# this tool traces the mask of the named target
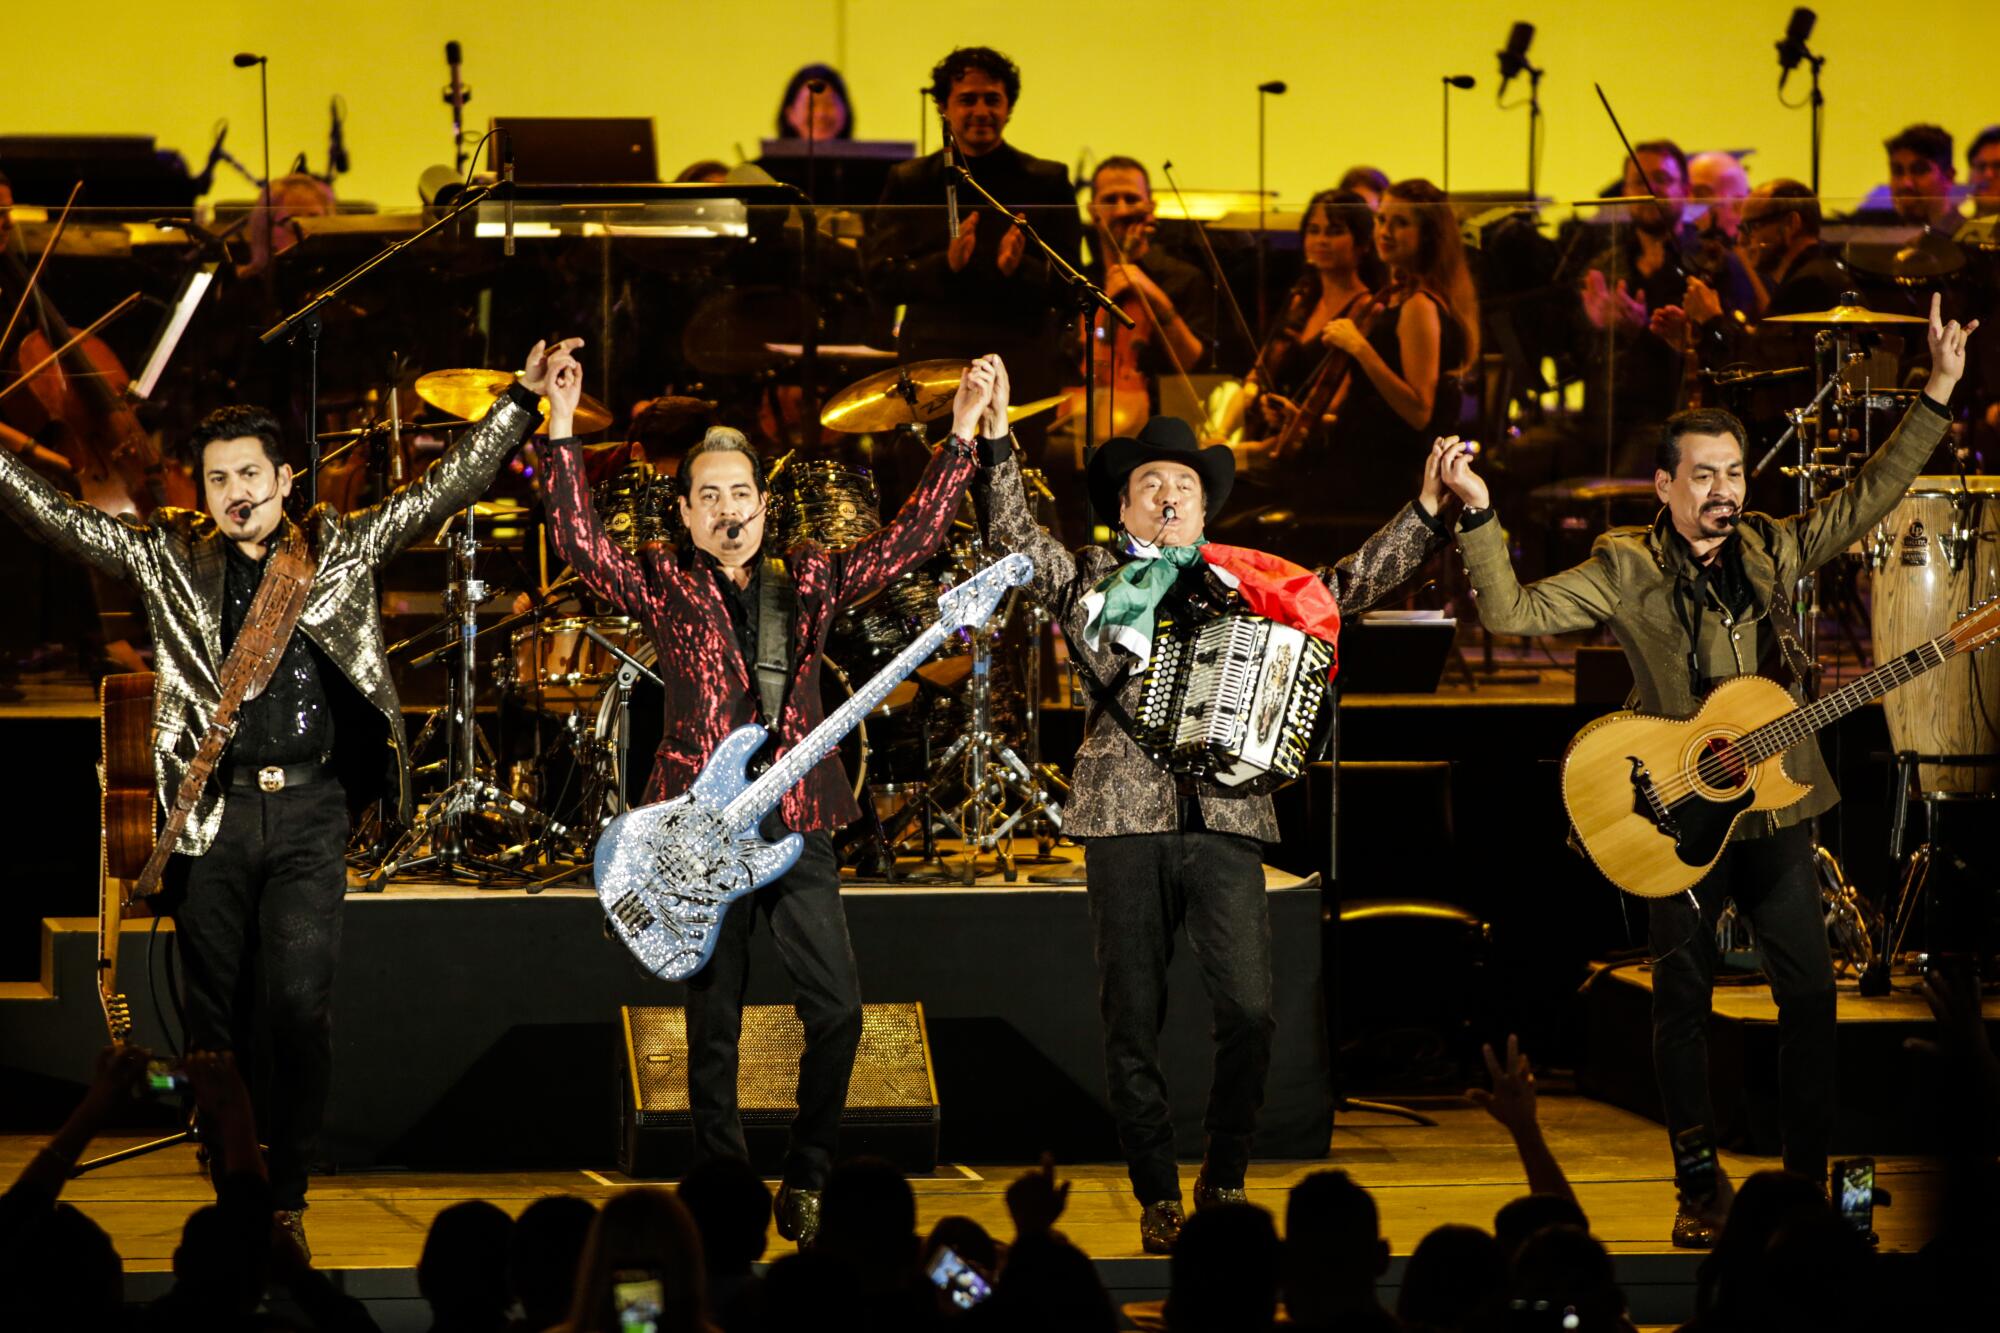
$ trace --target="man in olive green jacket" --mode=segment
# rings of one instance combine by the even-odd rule
[[[1849,485],[1798,516],[1779,518],[1742,509],[1746,488],[1744,427],[1733,415],[1715,408],[1682,412],[1666,423],[1654,478],[1663,509],[1652,526],[1614,529],[1599,537],[1585,563],[1525,586],[1517,580],[1485,490],[1455,450],[1446,480],[1468,506],[1460,522],[1460,545],[1485,627],[1502,634],[1554,634],[1608,624],[1632,667],[1640,710],[1669,717],[1690,717],[1714,684],[1746,672],[1782,677],[1790,591],[1796,581],[1840,553],[1889,513],[1930,458],[1950,422],[1946,406],[1964,368],[1966,339],[1978,325],[1943,324],[1934,298],[1929,331],[1932,368],[1927,386],[1895,432]],[[1781,1109],[1786,1169],[1824,1181],[1834,1109],[1835,992],[1811,851],[1811,820],[1839,799],[1815,741],[1809,737],[1782,757],[1786,772],[1813,791],[1792,807],[1742,819],[1717,865],[1691,893],[1649,900],[1653,977],[1654,1058],[1669,1134],[1675,1139],[1680,1205],[1672,1232],[1675,1245],[1702,1249],[1712,1243],[1731,1194],[1721,1174],[1683,1170],[1703,1136],[1713,1143],[1705,1032],[1718,956],[1713,927],[1729,899],[1755,930],[1779,1014]]]

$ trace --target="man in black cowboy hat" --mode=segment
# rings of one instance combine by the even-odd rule
[[[1244,1177],[1269,1065],[1273,1030],[1270,926],[1260,846],[1279,837],[1271,800],[1171,774],[1145,755],[1108,707],[1089,713],[1063,829],[1084,844],[1111,1102],[1142,1214],[1141,1239],[1147,1253],[1168,1252],[1184,1219],[1165,1081],[1156,1054],[1174,936],[1184,923],[1214,1009],[1216,1071],[1205,1120],[1207,1151],[1193,1190],[1195,1207],[1244,1199]],[[1234,458],[1226,447],[1201,448],[1185,421],[1154,416],[1135,438],[1113,438],[1094,454],[1088,475],[1092,503],[1122,529],[1119,546],[1067,549],[1033,522],[1007,435],[1008,384],[1002,371],[981,426],[994,462],[976,481],[990,541],[1002,551],[1027,553],[1034,563],[1033,591],[1062,626],[1072,656],[1128,716],[1139,707],[1140,667],[1157,607],[1181,622],[1244,607],[1232,569],[1272,558],[1224,547],[1203,556],[1203,526],[1218,513],[1234,481]],[[1316,572],[1320,587],[1307,589],[1350,615],[1380,601],[1416,573],[1446,541],[1447,527],[1435,517],[1446,498],[1439,461],[1458,442],[1441,440],[1428,458],[1421,494],[1349,558]]]

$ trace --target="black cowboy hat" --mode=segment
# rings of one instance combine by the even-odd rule
[[[1104,442],[1093,454],[1087,476],[1091,502],[1100,520],[1114,524],[1119,513],[1121,494],[1128,476],[1138,467],[1153,461],[1177,462],[1193,469],[1202,481],[1206,518],[1212,519],[1225,502],[1234,482],[1235,458],[1227,445],[1200,447],[1192,425],[1174,416],[1153,416],[1134,437],[1114,437]]]

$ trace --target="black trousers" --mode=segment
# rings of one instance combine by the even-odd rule
[[[807,833],[799,860],[788,874],[729,907],[709,963],[688,980],[689,1089],[697,1156],[749,1157],[738,1105],[738,1056],[752,927],[757,916],[764,915],[795,991],[794,1006],[806,1033],[797,1080],[797,1108],[784,1170],[785,1181],[797,1188],[821,1189],[831,1172],[841,1116],[862,1030],[862,1010],[857,968],[839,892],[838,863],[826,832]]]
[[[304,1207],[309,1166],[324,1117],[332,1065],[332,992],[339,950],[349,818],[343,788],[330,779],[269,794],[232,791],[226,797],[220,829],[207,854],[174,860],[173,913],[184,980],[188,1048],[233,1051],[247,1083],[269,1086],[263,1130],[275,1206],[286,1210]],[[267,1079],[254,1063],[259,1020],[269,1031],[271,1058]]]
[[[1241,836],[1195,831],[1086,839],[1086,876],[1097,960],[1109,1095],[1135,1193],[1142,1204],[1179,1199],[1172,1119],[1157,1047],[1167,1010],[1167,978],[1176,936],[1183,924],[1214,1012],[1215,1063],[1204,1126],[1207,1137],[1205,1167],[1211,1184],[1230,1187],[1242,1185],[1269,1070],[1273,1037],[1271,927],[1259,843]]]
[[[1670,1137],[1696,1126],[1716,1127],[1710,1093],[1706,1032],[1718,959],[1714,925],[1730,899],[1753,929],[1779,1015],[1779,1076],[1784,1168],[1824,1182],[1835,1108],[1836,1022],[1834,975],[1811,850],[1810,827],[1801,823],[1766,837],[1732,842],[1709,874],[1692,891],[1700,906],[1699,916],[1685,893],[1649,903],[1650,944],[1653,954],[1653,1038],[1655,1067]]]

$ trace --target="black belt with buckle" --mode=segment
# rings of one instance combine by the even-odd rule
[[[232,791],[271,793],[324,781],[334,777],[331,768],[323,761],[317,760],[284,765],[230,765],[225,774],[225,785]]]

